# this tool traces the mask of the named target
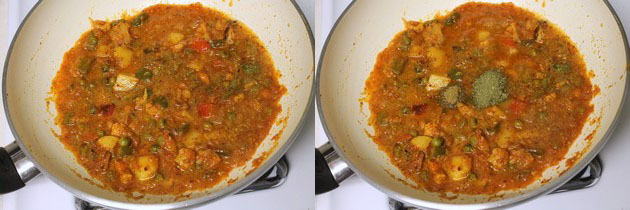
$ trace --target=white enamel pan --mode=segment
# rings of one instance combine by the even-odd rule
[[[132,15],[151,5],[162,3],[190,4],[198,1],[142,0],[128,1],[100,0],[81,1],[69,0],[39,1],[22,23],[9,49],[2,78],[4,107],[15,142],[0,150],[0,194],[15,190],[40,172],[59,185],[81,199],[111,208],[140,209],[160,209],[189,207],[217,200],[237,192],[251,183],[273,166],[286,151],[297,136],[304,122],[306,112],[313,98],[314,59],[313,40],[312,35],[302,13],[295,2],[290,0],[275,0],[265,1],[243,0],[239,1],[209,0],[199,1],[205,6],[219,10],[240,21],[252,29],[263,42],[270,53],[277,69],[281,72],[280,82],[289,90],[281,99],[282,110],[278,119],[286,119],[286,123],[275,123],[269,134],[257,149],[254,158],[267,154],[259,167],[252,167],[253,159],[245,165],[237,168],[230,172],[229,177],[210,189],[186,193],[190,196],[178,197],[171,195],[146,195],[138,199],[130,199],[122,193],[104,189],[90,182],[101,183],[90,176],[58,139],[53,135],[53,131],[59,133],[59,129],[54,123],[55,114],[54,102],[47,110],[46,99],[50,96],[51,82],[60,66],[64,53],[70,49],[82,33],[90,29],[90,20],[119,19],[124,11]],[[277,140],[272,139],[273,135],[281,133]]]
[[[611,135],[618,120],[620,111],[628,91],[628,46],[624,31],[615,13],[608,2],[604,0],[568,0],[538,1],[534,0],[514,1],[515,5],[533,11],[561,28],[576,44],[582,54],[588,70],[593,72],[592,83],[602,90],[592,101],[594,112],[588,117],[589,121],[562,161],[546,170],[541,178],[524,188],[500,192],[493,195],[459,195],[454,199],[445,199],[438,194],[417,189],[403,183],[400,179],[413,184],[390,161],[385,153],[379,150],[377,146],[368,136],[374,130],[367,124],[370,113],[367,103],[361,108],[359,100],[365,97],[364,93],[365,81],[369,76],[379,52],[386,48],[393,36],[404,29],[402,18],[409,20],[429,20],[439,13],[443,14],[470,0],[362,0],[352,2],[338,20],[328,38],[319,62],[316,81],[317,85],[316,96],[319,113],[325,131],[335,153],[328,151],[318,159],[328,161],[322,169],[318,169],[316,189],[327,187],[329,190],[337,186],[337,182],[353,172],[391,198],[419,207],[440,209],[465,208],[479,209],[504,207],[519,204],[550,192],[562,185],[584,168],[598,153]],[[567,165],[567,160],[573,157],[577,158],[574,165]],[[482,0],[481,2],[509,2],[504,0]],[[592,134],[592,140],[586,137]],[[343,168],[347,164],[350,168]]]

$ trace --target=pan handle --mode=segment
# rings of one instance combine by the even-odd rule
[[[19,189],[26,185],[24,184],[41,173],[30,160],[29,160],[15,141],[2,148],[0,146],[0,194],[10,193]]]
[[[334,150],[330,143],[326,143],[315,150],[315,191],[316,195],[326,193],[336,188],[340,185],[338,184],[355,174],[348,166],[339,156]]]

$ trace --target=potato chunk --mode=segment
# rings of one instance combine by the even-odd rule
[[[195,130],[191,130],[185,134],[183,143],[186,148],[193,149],[197,143],[202,141],[203,140],[203,136],[199,131]]]
[[[528,152],[524,149],[519,149],[515,151],[512,151],[509,157],[509,163],[514,166],[518,169],[525,169],[529,167],[530,167],[534,160],[534,157]]]
[[[479,41],[483,41],[488,40],[489,36],[490,36],[490,32],[486,30],[479,30],[477,34],[477,38]]]
[[[113,41],[118,45],[122,45],[129,44],[132,40],[131,36],[129,32],[129,24],[122,22],[111,28],[110,32],[110,36]]]
[[[203,168],[204,169],[210,169],[212,168],[221,161],[221,157],[215,153],[215,152],[209,149],[205,150],[202,150],[198,152],[196,159],[196,164]]]
[[[424,135],[429,136],[440,136],[442,132],[440,130],[439,126],[435,123],[427,123],[424,128]]]
[[[115,85],[114,85],[113,89],[116,91],[128,91],[134,88],[137,83],[138,83],[139,79],[134,77],[135,76],[123,74],[119,74],[116,79]]]
[[[126,135],[126,126],[124,124],[120,123],[113,123],[111,129],[111,135],[115,136],[119,136],[121,137],[125,135]]]
[[[492,165],[495,170],[499,170],[503,169],[506,165],[508,160],[508,152],[504,149],[498,148],[494,148],[488,160]]]
[[[443,76],[432,74],[429,77],[428,82],[426,86],[426,90],[428,91],[439,90],[447,86],[450,82],[450,78]]]
[[[118,46],[114,48],[114,57],[118,60],[120,68],[125,68],[129,66],[131,63],[133,56],[133,52],[129,49],[125,47],[119,46]]]
[[[183,40],[184,36],[183,34],[176,32],[171,32],[173,33],[169,33],[167,39],[170,44],[176,44],[182,40]]]
[[[116,160],[112,162],[114,169],[118,174],[119,176],[119,181],[124,184],[127,184],[131,182],[133,178],[133,176],[129,171],[128,167],[124,164],[121,162]]]
[[[119,140],[119,138],[114,136],[104,136],[100,138],[97,141],[98,144],[107,150],[112,151],[116,144]]]
[[[508,145],[512,138],[513,140],[514,136],[514,131],[511,127],[505,126],[503,126],[499,132],[498,135],[496,142],[499,147],[502,148],[507,148]]]
[[[411,144],[418,148],[419,149],[424,151],[425,150],[426,150],[432,140],[432,138],[428,136],[416,136],[418,137],[414,137],[411,141]]]
[[[151,155],[144,155],[146,156],[141,156],[136,158],[135,161],[131,162],[130,167],[136,178],[136,179],[141,180],[141,181],[150,179],[154,177],[158,169],[159,160],[157,156]]]
[[[190,168],[194,165],[195,161],[195,152],[192,150],[187,148],[183,148],[179,150],[177,155],[175,159],[175,162],[177,162],[180,169],[182,170],[186,170]]]
[[[465,179],[468,175],[471,170],[472,162],[472,158],[469,157],[464,155],[457,155],[459,156],[455,156],[451,157],[449,161],[445,164],[445,168],[444,168],[450,178],[455,181],[459,181]]]
[[[427,52],[427,56],[433,61],[432,66],[435,67],[441,67],[445,60],[445,53],[442,49],[435,47],[430,47]]]

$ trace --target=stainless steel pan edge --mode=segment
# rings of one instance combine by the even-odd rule
[[[315,89],[315,81],[311,85],[311,89],[308,102],[304,110],[301,110],[302,114],[298,124],[289,137],[286,143],[271,157],[262,165],[253,172],[244,178],[237,181],[218,193],[203,197],[173,203],[157,204],[136,204],[114,201],[102,198],[96,195],[83,192],[65,184],[55,177],[50,175],[33,157],[29,150],[22,148],[27,148],[18,137],[17,132],[11,120],[7,98],[6,84],[9,60],[16,41],[24,25],[32,14],[35,12],[43,0],[39,0],[28,13],[20,24],[14,36],[8,49],[4,65],[4,71],[2,77],[3,106],[10,130],[15,138],[15,142],[10,144],[18,143],[19,148],[13,148],[14,152],[26,154],[24,158],[19,161],[30,163],[31,167],[21,169],[27,173],[31,173],[23,180],[26,182],[38,175],[37,171],[41,172],[54,182],[77,197],[81,199],[114,209],[163,209],[190,208],[210,203],[234,194],[243,189],[255,181],[274,165],[287,151],[300,133],[307,117],[308,111],[313,104]],[[314,36],[309,24],[303,12],[295,0],[289,0],[299,14],[303,22],[309,37],[314,61]],[[316,70],[313,64],[311,71]]]
[[[630,78],[626,77],[623,97],[620,105],[616,113],[612,124],[606,131],[601,141],[598,142],[589,153],[585,154],[584,158],[567,171],[562,175],[537,189],[511,198],[492,202],[473,204],[449,204],[426,201],[403,195],[378,184],[371,180],[355,167],[348,159],[336,143],[329,129],[324,115],[325,109],[321,103],[321,95],[320,91],[322,65],[329,42],[338,25],[348,11],[352,9],[357,0],[353,0],[336,21],[328,35],[321,52],[318,64],[315,81],[316,85],[316,103],[323,128],[330,143],[341,159],[347,163],[348,167],[361,178],[374,187],[388,195],[390,198],[423,208],[436,209],[488,209],[505,208],[518,205],[532,200],[540,196],[547,194],[560,187],[567,182],[580,171],[587,166],[590,161],[594,159],[604,146],[614,131],[619,120],[620,114],[626,101],[628,92],[630,85]],[[626,69],[630,62],[630,48],[624,28],[616,12],[608,0],[602,0],[606,5],[614,17],[620,31],[624,44],[626,59]]]

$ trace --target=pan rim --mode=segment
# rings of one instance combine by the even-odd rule
[[[313,103],[315,91],[315,82],[313,79],[310,88],[308,100],[298,123],[285,143],[278,149],[274,155],[252,172],[219,192],[210,194],[193,199],[169,203],[143,204],[122,202],[103,198],[100,196],[84,192],[66,184],[56,177],[51,175],[40,163],[34,159],[28,147],[22,143],[12,122],[8,104],[6,85],[9,61],[16,41],[24,25],[44,0],[39,0],[30,10],[20,24],[9,46],[3,68],[2,81],[3,106],[8,124],[12,135],[19,146],[26,156],[35,166],[39,171],[56,184],[60,186],[80,199],[95,203],[106,207],[118,209],[135,209],[139,208],[148,209],[154,209],[189,208],[204,205],[216,201],[234,194],[243,189],[255,181],[264,173],[272,167],[287,151],[300,134],[303,127],[306,121],[309,110]],[[315,56],[314,38],[313,33],[307,20],[304,13],[295,0],[290,0],[290,2],[302,20],[304,26],[310,41],[313,65],[310,69],[311,73],[315,71]]]
[[[403,195],[397,192],[379,184],[369,178],[358,170],[342,151],[340,147],[332,136],[327,124],[324,114],[324,109],[321,103],[321,75],[322,65],[328,45],[332,36],[343,18],[354,6],[357,0],[352,0],[335,22],[326,39],[319,58],[315,80],[316,86],[315,90],[316,102],[318,113],[324,131],[328,140],[342,160],[363,180],[389,197],[403,202],[421,207],[439,209],[448,208],[477,209],[500,208],[515,206],[533,200],[538,197],[546,194],[560,187],[567,182],[578,172],[582,170],[600,152],[612,135],[619,121],[620,116],[627,98],[627,94],[630,87],[630,80],[626,72],[626,77],[623,95],[618,109],[612,122],[611,126],[607,129],[602,138],[584,158],[560,176],[536,189],[529,192],[506,199],[491,202],[467,204],[452,204],[427,201]],[[626,66],[630,65],[630,48],[624,28],[617,13],[608,0],[601,0],[606,6],[617,24],[624,45],[626,61]]]

